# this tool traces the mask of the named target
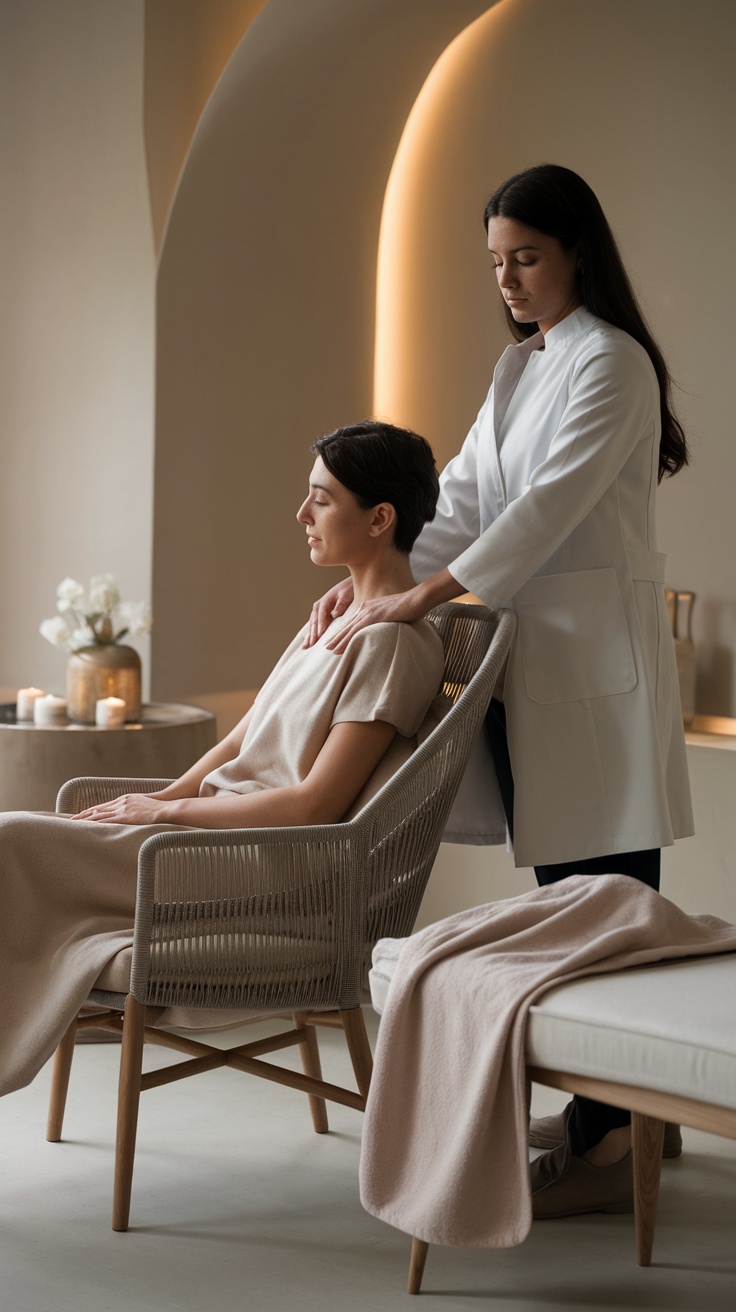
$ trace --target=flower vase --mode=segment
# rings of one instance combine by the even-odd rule
[[[125,722],[138,722],[141,712],[141,663],[139,653],[127,645],[111,643],[90,645],[79,649],[70,655],[67,666],[67,712],[70,719],[79,723],[94,724],[96,700],[112,696],[125,700]]]

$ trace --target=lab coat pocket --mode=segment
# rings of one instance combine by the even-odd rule
[[[621,591],[615,569],[605,568],[544,576],[535,576],[516,594],[515,605],[519,618],[519,639],[526,690],[530,700],[543,704],[576,701],[630,692],[638,683]]]

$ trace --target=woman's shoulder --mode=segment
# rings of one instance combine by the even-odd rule
[[[420,619],[414,622],[384,621],[372,624],[356,633],[348,645],[348,653],[355,643],[357,648],[391,651],[444,661],[444,647],[436,626],[429,619]]]
[[[434,691],[442,678],[445,661],[443,643],[435,626],[430,620],[423,619],[413,622],[384,621],[372,624],[354,634],[342,656],[345,679],[352,680],[357,676],[375,684],[385,680],[402,686],[413,685],[419,691],[429,687]]]

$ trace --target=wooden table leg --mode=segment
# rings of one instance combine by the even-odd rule
[[[424,1270],[429,1247],[429,1244],[416,1238],[412,1238],[412,1243],[407,1290],[408,1294],[419,1294]]]
[[[632,1117],[632,1138],[636,1243],[637,1263],[643,1266],[650,1266],[653,1242],[660,1178],[664,1129],[664,1121],[633,1112]]]

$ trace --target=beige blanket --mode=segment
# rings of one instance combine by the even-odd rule
[[[29,1083],[51,1054],[107,962],[120,950],[132,943],[139,847],[149,835],[175,826],[125,826],[74,820],[48,813],[0,812],[0,1084],[2,1095]]]
[[[576,978],[667,959],[736,950],[736,927],[711,916],[690,916],[644,885],[624,875],[578,876],[515,898],[466,911],[431,926],[409,939],[401,952],[382,1018],[364,1128],[361,1164],[361,1199],[367,1211],[425,1242],[468,1247],[508,1247],[522,1243],[531,1226],[524,1046],[527,1009],[551,986]]]

